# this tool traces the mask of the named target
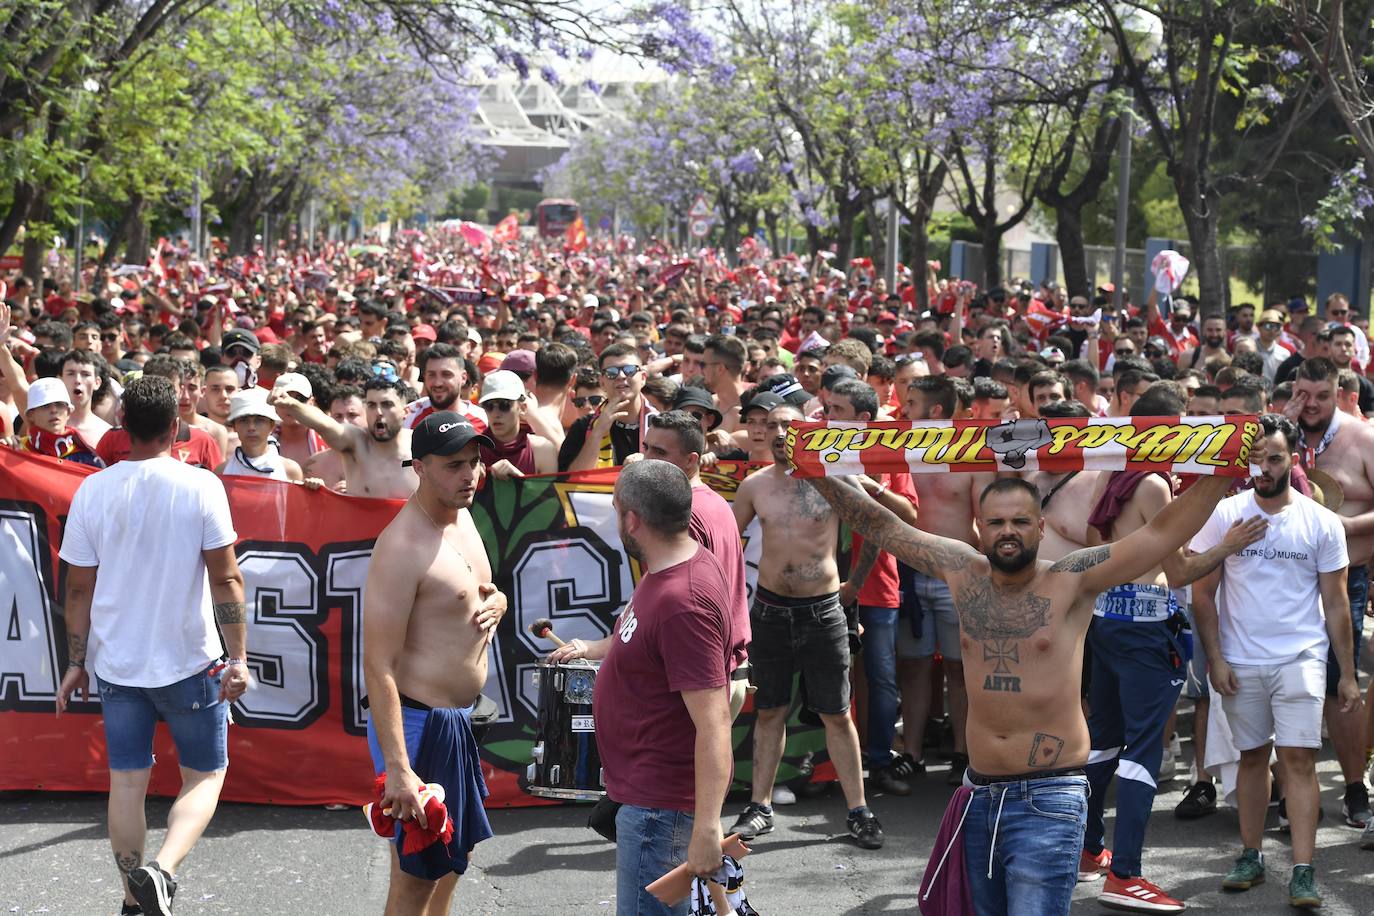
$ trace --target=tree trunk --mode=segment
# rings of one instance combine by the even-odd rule
[[[1215,207],[1203,214],[1191,213],[1186,207],[1183,213],[1192,249],[1192,265],[1197,274],[1199,285],[1199,309],[1202,318],[1213,317],[1225,317],[1229,308],[1229,284],[1221,263],[1218,221],[1218,215]],[[1133,291],[1143,301],[1146,290]]]
[[[985,290],[991,290],[1002,285],[1002,271],[1000,262],[1002,231],[998,225],[998,216],[994,204],[988,210],[979,227],[983,251],[983,284]]]
[[[1055,208],[1056,220],[1055,235],[1064,271],[1064,283],[1070,296],[1084,296],[1091,299],[1094,293],[1088,277],[1086,251],[1083,239],[1081,208],[1066,202]]]
[[[132,212],[128,235],[128,242],[125,257],[125,262],[131,264],[146,264],[149,257],[149,228],[146,211],[146,202],[139,196],[135,204],[131,204]]]
[[[30,209],[30,205],[35,195],[35,188],[26,182],[15,182],[11,206],[0,224],[0,255],[5,254],[13,243],[21,226],[25,223]]]
[[[888,246],[886,238],[887,220],[878,214],[874,200],[869,200],[865,207],[865,214],[870,240],[870,253],[875,277],[886,277],[886,258]]]
[[[781,257],[783,253],[779,231],[777,213],[770,209],[764,211],[764,223],[771,248],[775,257]]]
[[[49,239],[33,231],[33,224],[50,220],[51,212],[46,199],[46,189],[39,188],[29,208],[28,222],[29,226],[22,249],[22,273],[34,281],[36,291],[41,292],[45,255],[49,247]]]
[[[908,251],[908,265],[912,272],[916,308],[917,312],[929,310],[930,306],[926,264],[929,260],[929,238],[928,219],[912,219],[909,230],[910,244]]]

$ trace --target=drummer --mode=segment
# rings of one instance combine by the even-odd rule
[[[550,662],[603,656],[594,691],[597,739],[610,799],[622,803],[617,815],[617,914],[682,914],[686,907],[668,908],[645,890],[646,886],[684,861],[692,875],[709,876],[722,867],[720,809],[730,782],[733,759],[726,673],[731,654],[731,593],[718,560],[689,536],[693,492],[685,472],[664,461],[649,459],[625,465],[615,485],[614,501],[622,544],[639,563],[643,574],[611,637],[589,644],[577,639],[551,653]]]
[[[486,680],[488,644],[506,607],[506,598],[492,585],[490,565],[468,509],[483,475],[478,444],[492,445],[466,418],[450,411],[432,412],[413,429],[412,454],[419,487],[377,539],[369,567],[365,590],[363,662],[370,710],[367,733],[375,771],[387,775],[380,806],[399,821],[413,820],[429,828],[418,793],[425,782],[441,784],[456,832],[450,844],[433,843],[418,853],[401,855],[393,842],[386,913],[448,913],[459,875],[465,871],[472,847],[492,835],[483,807],[486,789],[468,712]]]

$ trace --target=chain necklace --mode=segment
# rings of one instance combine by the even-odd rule
[[[413,497],[414,503],[431,523],[438,531],[442,542],[462,560],[470,573],[474,572],[473,568],[462,552],[449,541],[445,533],[446,527],[438,524],[422,503],[417,497]]]

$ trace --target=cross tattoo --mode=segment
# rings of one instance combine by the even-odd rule
[[[1019,647],[1015,640],[998,639],[992,641],[991,646],[984,642],[984,661],[995,661],[994,673],[1003,674],[1010,674],[1009,661],[1019,662]]]

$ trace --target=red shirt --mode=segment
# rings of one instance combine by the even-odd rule
[[[1191,327],[1186,326],[1181,334],[1175,336],[1170,325],[1158,317],[1148,327],[1148,335],[1161,337],[1169,344],[1171,352],[1171,358],[1176,361],[1183,352],[1199,344],[1199,339]]]
[[[693,501],[689,530],[691,537],[710,551],[721,565],[731,596],[730,608],[732,633],[731,653],[728,669],[731,673],[747,661],[747,647],[751,637],[748,594],[742,544],[733,512],[728,502],[704,483],[692,488]]]
[[[861,605],[886,608],[897,608],[901,606],[900,586],[895,556],[886,551],[880,551],[877,559],[859,592],[858,601]],[[909,474],[890,475],[884,474],[878,478],[879,483],[887,484],[892,492],[905,497],[915,506],[920,504]],[[856,564],[863,542],[862,536],[855,531],[852,535],[851,564]]]
[[[224,459],[216,442],[208,433],[179,421],[178,435],[171,448],[171,456],[182,462],[214,471]],[[96,448],[96,453],[108,467],[127,458],[131,450],[131,441],[128,433],[122,426],[108,430],[102,437]]]
[[[597,743],[604,769],[608,794],[618,802],[649,808],[693,812],[695,788],[695,727],[680,692],[724,688],[728,682],[727,666],[731,655],[731,594],[720,565],[710,551],[700,547],[691,559],[656,573],[644,573],[611,635],[610,648],[597,675],[594,698]]]

